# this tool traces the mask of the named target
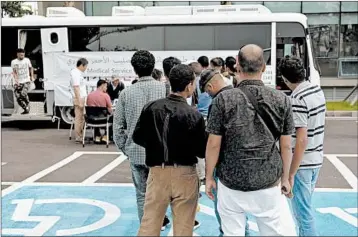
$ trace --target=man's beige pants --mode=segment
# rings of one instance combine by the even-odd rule
[[[147,182],[147,186],[144,209],[144,213],[138,234],[138,236],[159,236],[168,205],[171,204],[173,223],[173,236],[192,236],[199,195],[199,180],[195,166],[179,166],[175,167],[169,166],[163,167],[152,167],[150,170]]]
[[[74,108],[75,116],[75,120],[74,127],[76,136],[76,140],[78,140],[82,139],[83,134],[84,122],[84,108],[77,105],[75,105]]]

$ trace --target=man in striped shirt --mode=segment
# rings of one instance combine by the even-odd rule
[[[299,58],[286,56],[280,63],[279,68],[280,72],[285,83],[292,91],[291,95],[293,114],[296,131],[292,138],[293,157],[290,169],[290,181],[293,193],[292,203],[293,211],[298,223],[300,236],[317,236],[315,225],[311,200],[313,193],[323,161],[323,149],[326,103],[324,94],[320,87],[305,80],[305,70],[302,62]]]

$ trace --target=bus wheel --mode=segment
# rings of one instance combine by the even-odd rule
[[[74,109],[73,107],[65,106],[67,107],[62,107],[60,108],[61,120],[65,122],[65,123],[70,125],[71,124],[74,122],[74,117],[75,117],[74,113]]]

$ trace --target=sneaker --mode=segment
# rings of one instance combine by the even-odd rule
[[[78,137],[75,139],[76,144],[77,143],[82,143],[82,138]]]
[[[102,142],[103,142],[107,143],[108,137],[106,135],[102,137]]]
[[[199,228],[201,224],[200,225],[200,221],[199,223],[196,219],[195,221],[193,230],[195,230]]]
[[[24,115],[25,114],[29,114],[29,108],[28,107],[25,109],[24,110],[21,114]]]
[[[101,141],[101,137],[100,136],[96,136],[95,139],[95,143],[100,143]]]
[[[162,228],[161,226],[161,231],[164,231],[166,228],[167,227],[170,225],[170,221],[166,215],[163,221]]]

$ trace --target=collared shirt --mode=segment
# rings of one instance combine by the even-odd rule
[[[301,161],[300,169],[315,168],[321,167],[323,162],[323,152],[324,132],[325,122],[326,102],[324,94],[322,90],[319,86],[314,85],[308,81],[304,81],[292,92],[291,96],[294,120],[296,129],[302,127],[307,128],[308,137],[308,141],[302,162]],[[294,149],[296,142],[296,133],[292,137],[292,146]]]
[[[166,91],[165,86],[162,82],[160,82],[149,76],[140,78],[138,82],[124,89],[120,94],[114,115],[113,133],[114,137],[114,141],[118,148],[128,156],[131,163],[145,165],[145,152],[144,148],[134,143],[132,137],[137,121],[143,108],[147,103],[161,98],[165,98]]]
[[[244,93],[238,88],[220,92],[213,101],[207,128],[208,133],[222,136],[222,140],[217,170],[217,174],[221,182],[227,187],[231,189],[245,191],[251,191],[263,189],[271,187],[276,184],[282,174],[282,162],[280,154],[276,144],[278,138],[274,138],[270,131]],[[289,97],[277,90],[264,86],[263,82],[258,80],[245,80],[240,83],[239,87],[246,87],[257,99],[259,107],[269,114],[271,119],[276,126],[272,129],[278,130],[281,135],[292,135],[294,128],[291,103]]]
[[[197,164],[197,157],[205,157],[205,153],[207,138],[205,130],[205,121],[201,114],[188,104],[185,99],[179,96],[171,94],[166,98],[151,102],[144,108],[133,134],[133,141],[146,148],[146,165],[150,167],[163,165],[163,163],[167,165],[175,165],[191,166]]]
[[[231,85],[226,86],[224,87],[215,94],[212,99],[214,99],[218,96],[217,95],[226,90],[232,89],[235,88]],[[210,113],[212,105],[211,103],[208,110],[208,118],[210,115]]]

